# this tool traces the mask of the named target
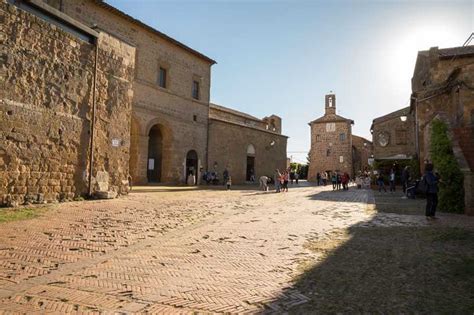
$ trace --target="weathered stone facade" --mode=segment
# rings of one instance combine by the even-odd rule
[[[464,175],[464,182],[466,213],[474,216],[474,85],[474,46],[467,46],[443,49],[432,48],[428,51],[419,51],[412,81],[412,95],[411,110],[415,117],[417,134],[415,138],[421,165],[422,167],[425,160],[430,160],[429,146],[430,142],[430,128],[432,120],[439,118],[448,124],[453,145],[453,150]]]
[[[226,167],[232,178],[232,183],[239,184],[249,181],[252,171],[256,179],[263,175],[272,176],[276,169],[283,170],[286,168],[286,159],[287,137],[281,134],[281,119],[274,115],[261,119],[227,108],[213,104],[212,103],[210,108],[209,137],[209,160],[210,170],[217,171],[221,176]]]
[[[374,153],[374,158],[379,160],[388,159],[411,159],[416,157],[415,138],[415,117],[410,111],[410,107],[407,107],[374,119],[372,124],[371,131],[373,139]]]
[[[346,172],[351,176],[353,175],[352,132],[352,127],[353,121],[340,116],[336,114],[336,101],[335,94],[330,94],[325,96],[325,115],[309,123],[311,130],[311,138],[310,163],[308,173],[308,180],[315,181],[317,173],[337,171],[342,172]]]
[[[65,13],[87,25],[96,25],[100,29],[115,36],[136,47],[136,66],[133,87],[134,92],[131,142],[130,153],[130,172],[134,184],[145,184],[149,182],[182,183],[186,182],[186,158],[190,151],[197,152],[198,168],[206,167],[207,155],[207,141],[211,66],[216,62],[101,1],[89,0],[46,0],[50,4],[59,8]],[[166,81],[163,88],[159,83],[160,67],[166,71]],[[199,83],[198,99],[194,99],[192,95],[193,80]],[[160,143],[160,148],[156,149],[148,147],[153,143]],[[153,159],[153,170],[149,170],[150,166],[150,159]],[[155,131],[150,139],[150,133],[153,127]],[[157,155],[151,156],[152,149]]]
[[[1,0],[0,5],[1,25],[0,34],[2,42],[1,61],[0,120],[0,205],[70,199],[88,193],[88,186],[91,139],[91,129],[95,60],[95,45],[81,39],[56,26]],[[135,52],[134,48],[106,34],[96,33],[99,37],[97,41],[98,51],[96,89],[96,106],[93,149],[94,153],[92,191],[107,190],[122,193],[127,191],[131,107]]]
[[[0,205],[49,200],[65,200],[99,191],[109,196],[128,192],[129,174],[134,185],[152,182],[185,183],[189,172],[201,180],[201,170],[208,168],[209,152],[213,152],[213,163],[226,164],[235,171],[235,183],[245,182],[246,176],[241,174],[240,156],[236,154],[239,143],[224,156],[220,149],[222,143],[230,143],[238,133],[242,143],[253,143],[256,175],[269,174],[277,167],[283,168],[286,157],[286,137],[281,135],[281,118],[274,116],[249,121],[241,118],[251,116],[228,109],[214,116],[214,126],[209,125],[210,73],[213,60],[99,0],[47,0],[19,1],[14,5],[0,0],[2,16],[2,88],[0,102]],[[97,72],[95,61],[96,46],[97,50]],[[90,170],[93,174],[89,186]]]
[[[370,170],[369,159],[373,157],[373,143],[365,138],[354,135],[352,135],[352,144],[353,166],[353,172],[354,176],[360,172],[364,172]]]

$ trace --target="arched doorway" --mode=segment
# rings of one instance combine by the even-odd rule
[[[255,149],[253,145],[249,144],[247,148],[247,158],[246,177],[246,181],[255,181]]]
[[[161,182],[162,170],[162,157],[163,139],[161,131],[159,125],[154,125],[150,130],[149,134],[148,147],[147,173],[147,178],[149,183],[153,183]]]
[[[199,177],[198,170],[198,155],[196,151],[194,150],[189,150],[186,156],[186,183],[189,183],[189,176],[195,176],[195,184],[197,185]]]

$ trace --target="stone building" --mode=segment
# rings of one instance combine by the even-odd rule
[[[59,9],[69,16],[87,25],[94,25],[100,30],[136,47],[136,66],[133,81],[134,96],[132,110],[130,156],[130,173],[134,184],[159,183],[184,183],[189,171],[198,172],[202,168],[207,168],[208,123],[211,67],[215,61],[160,32],[106,3],[99,0],[45,0],[51,5]]]
[[[96,31],[51,8],[20,3],[21,9],[2,0],[0,4],[1,25],[0,36],[2,40],[0,66],[0,205],[14,205],[26,202],[42,202],[48,200],[65,200],[93,191],[124,193],[128,190],[128,175],[130,132],[130,121],[132,113],[132,81],[135,68],[135,48],[105,33]]]
[[[271,176],[276,169],[284,170],[286,166],[286,153],[287,137],[281,134],[281,118],[274,115],[260,119],[247,114],[218,105],[211,104],[210,108],[209,137],[209,153],[210,169],[222,174],[223,170],[227,168],[232,177],[232,181],[238,183],[248,182],[253,174],[257,179],[263,175]]]
[[[415,118],[410,112],[410,107],[407,107],[374,119],[371,127],[371,131],[373,139],[374,153],[375,160],[408,160],[416,157],[415,138]]]
[[[352,135],[352,144],[353,166],[353,174],[356,175],[360,172],[362,172],[370,170],[369,159],[373,158],[374,154],[374,146],[372,142],[362,137],[356,135]]]
[[[311,136],[310,163],[308,173],[308,180],[314,181],[318,172],[330,172],[334,171],[347,172],[351,176],[353,175],[352,136],[352,130],[353,120],[342,117],[336,114],[336,94],[329,94],[325,96],[325,112],[324,116],[310,122]]]
[[[373,155],[373,146],[372,142],[362,137],[351,134],[354,121],[340,116],[336,114],[336,94],[329,94],[325,96],[325,115],[309,123],[311,130],[311,147],[309,155],[310,159],[308,174],[308,181],[316,181],[317,173],[326,172],[329,174],[334,171],[341,172],[346,172],[352,177],[359,173],[369,169],[369,160]]]
[[[430,160],[430,126],[432,121],[437,118],[443,120],[448,126],[453,145],[453,151],[464,175],[464,182],[466,213],[474,215],[474,86],[474,45],[442,49],[435,47],[425,51],[419,51],[412,80],[411,111],[415,118],[416,124],[415,145],[422,167],[425,160]]]
[[[211,67],[215,61],[124,13],[100,0],[0,0],[2,17],[0,33],[2,40],[0,107],[0,205],[33,201],[70,199],[76,196],[101,192],[109,196],[128,192],[129,174],[134,184],[161,183],[185,184],[187,175],[192,172],[200,179],[200,170],[210,168],[210,151],[214,154],[211,161],[222,165],[227,164],[241,174],[241,166],[250,162],[248,155],[234,155],[237,149],[229,151],[228,157],[218,153],[223,144],[235,141],[235,135],[240,135],[241,142],[254,147],[254,170],[257,175],[266,172],[266,165],[273,167],[286,159],[286,137],[281,136],[281,119],[274,115],[254,123],[259,127],[249,128],[247,123],[239,123],[236,114],[223,128],[218,114],[214,114],[210,127],[210,83]],[[264,143],[273,141],[270,155],[266,153]],[[236,183],[244,180],[246,176],[236,175]]]

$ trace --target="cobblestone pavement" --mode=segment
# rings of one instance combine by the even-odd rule
[[[307,239],[356,224],[426,224],[422,217],[381,214],[375,219],[367,204],[373,199],[371,191],[352,189],[346,192],[333,192],[321,187],[303,187],[291,189],[289,193],[267,193],[250,190],[197,190],[175,189],[171,191],[156,187],[148,187],[137,191],[125,198],[108,201],[78,202],[56,205],[40,218],[0,225],[0,314],[33,312],[74,313],[176,313],[211,312],[240,313],[279,312],[308,301],[307,297],[292,289],[292,281],[299,273],[297,266],[300,260],[313,254],[302,246]]]

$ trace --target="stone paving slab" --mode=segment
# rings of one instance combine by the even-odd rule
[[[279,194],[258,192],[250,190],[226,191],[145,192],[133,194],[121,200],[61,204],[41,218],[2,225],[0,256],[0,314],[45,312],[78,314],[87,313],[192,313],[196,311],[207,313],[241,313],[282,312],[307,301],[307,297],[292,289],[292,282],[299,272],[297,268],[299,260],[312,254],[302,246],[307,239],[316,233],[328,233],[332,230],[369,221],[372,215],[366,208],[371,196],[370,191],[353,189],[346,192],[333,192],[321,187],[303,187]]]

